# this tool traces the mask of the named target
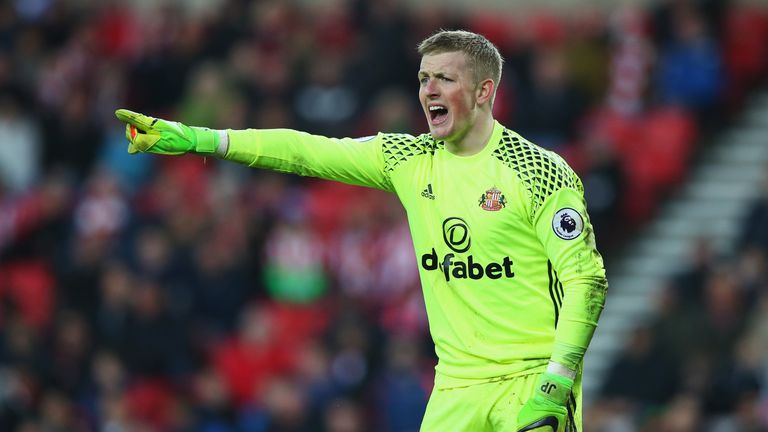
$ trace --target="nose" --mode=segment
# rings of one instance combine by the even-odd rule
[[[424,86],[424,93],[429,97],[433,97],[438,95],[438,87],[436,83],[436,80],[432,79],[429,79]]]

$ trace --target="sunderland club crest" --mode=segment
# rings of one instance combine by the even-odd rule
[[[481,197],[479,201],[479,206],[483,209],[489,211],[498,211],[506,206],[507,201],[501,191],[495,187],[490,188]]]

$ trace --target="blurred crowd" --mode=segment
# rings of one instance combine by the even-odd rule
[[[764,226],[768,216],[768,177],[760,195],[745,213],[735,253],[718,255],[708,238],[701,238],[691,250],[691,256],[669,280],[660,293],[655,313],[648,321],[637,326],[625,342],[625,346],[605,378],[600,399],[592,408],[587,431],[637,431],[636,425],[643,425],[647,431],[680,431],[749,432],[768,431],[768,318],[768,231]]]
[[[221,0],[211,8],[188,10],[182,2],[131,2],[84,0],[19,0],[0,2],[0,431],[416,431],[430,392],[436,360],[429,335],[408,228],[396,198],[383,193],[327,182],[253,170],[210,158],[127,155],[123,126],[112,117],[117,107],[213,128],[289,127],[332,136],[366,136],[379,131],[421,133],[427,131],[417,100],[418,42],[439,28],[465,28],[482,33],[499,46],[507,62],[494,112],[499,120],[540,145],[562,153],[581,175],[601,248],[608,258],[685,177],[690,160],[711,134],[726,125],[768,73],[768,11],[716,1],[668,0],[647,8],[623,7],[608,11],[585,7],[566,16],[549,11],[420,9],[396,0],[363,1]],[[636,331],[611,373],[600,399],[587,414],[588,429],[694,431],[717,420],[718,430],[764,430],[768,408],[762,381],[768,362],[765,275],[767,205],[763,197],[745,226],[761,227],[761,235],[745,234],[739,254],[716,258],[703,240],[693,263],[670,282],[654,322]]]

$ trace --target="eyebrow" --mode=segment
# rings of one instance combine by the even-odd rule
[[[433,74],[428,73],[430,72],[423,71],[419,71],[418,74],[419,77],[423,77],[432,75],[437,78],[450,78],[450,74],[448,74],[441,72],[437,72]]]

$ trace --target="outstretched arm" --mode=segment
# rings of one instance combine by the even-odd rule
[[[201,127],[191,127],[178,122],[164,120],[121,109],[116,111],[117,118],[126,123],[126,136],[129,142],[128,153],[146,152],[169,155],[179,155],[188,153],[215,156],[253,167],[327,179],[352,184],[391,190],[389,179],[384,170],[384,162],[381,146],[381,135],[360,139],[335,139],[288,129],[215,130]]]

